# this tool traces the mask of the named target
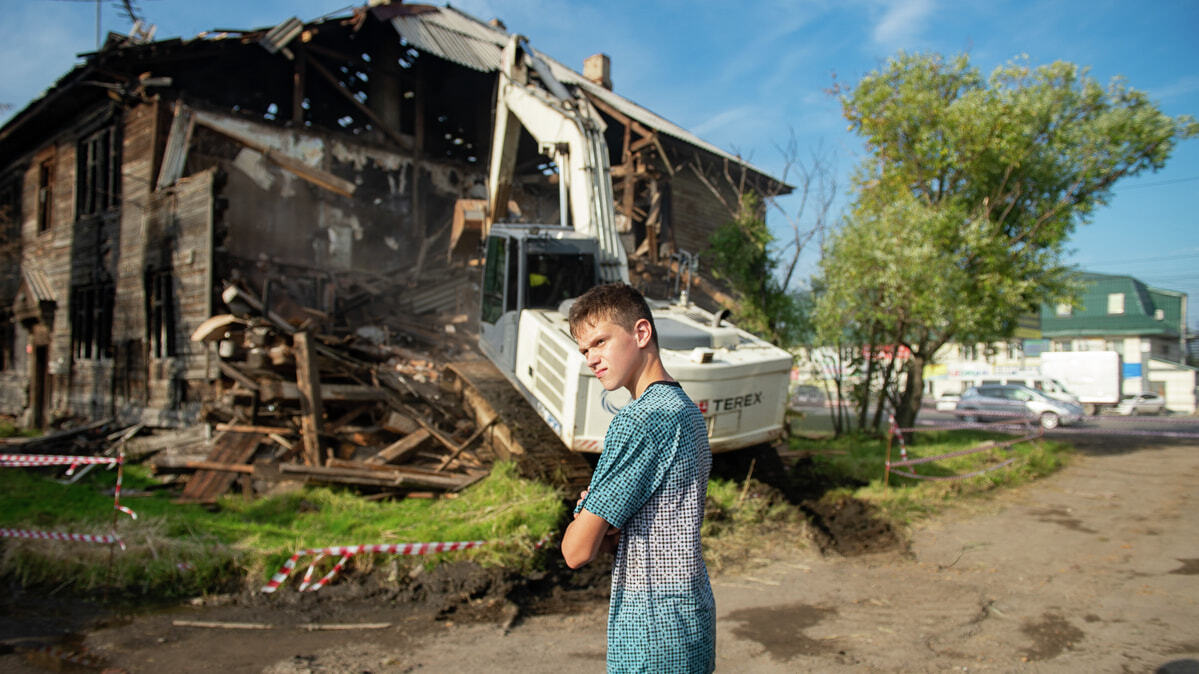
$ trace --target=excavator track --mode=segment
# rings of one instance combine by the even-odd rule
[[[488,426],[485,437],[498,458],[514,460],[523,476],[542,481],[564,490],[568,498],[573,498],[589,484],[593,468],[583,456],[569,450],[545,423],[533,408],[493,364],[485,359],[449,363],[445,367],[444,385],[462,398],[464,409],[473,416],[478,426]]]

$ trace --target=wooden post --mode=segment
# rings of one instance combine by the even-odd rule
[[[427,89],[424,78],[426,73],[418,65],[417,79],[414,88],[414,130],[413,157],[412,211],[417,227],[416,231],[422,236],[428,236],[427,226],[424,220],[423,204],[421,199],[420,174],[423,163],[426,136],[427,132]]]
[[[631,232],[634,220],[634,199],[636,187],[636,177],[633,171],[630,170],[626,175],[623,181],[623,190],[620,210],[628,219]]]
[[[307,67],[307,50],[299,47],[296,51],[296,58],[294,62],[293,83],[292,120],[297,127],[303,127],[304,115],[303,101],[305,96]]]
[[[301,408],[301,427],[304,446],[304,460],[307,465],[320,466],[324,465],[320,442],[320,435],[322,428],[322,403],[320,393],[320,379],[315,350],[309,343],[310,335],[302,330],[293,336],[293,344],[297,366],[297,386]]]

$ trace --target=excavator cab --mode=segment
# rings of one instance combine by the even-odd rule
[[[578,235],[571,229],[552,226],[494,225],[486,240],[480,319],[481,347],[488,356],[511,371],[514,366],[519,315],[523,309],[557,309],[564,301],[578,296],[599,282],[597,266],[597,245],[594,239]]]

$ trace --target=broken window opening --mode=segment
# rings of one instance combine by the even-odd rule
[[[20,200],[21,192],[18,178],[12,177],[0,185],[0,253],[7,249],[7,245],[15,245],[20,240],[20,227],[21,213]]]
[[[15,324],[12,316],[5,312],[0,315],[0,371],[4,371],[13,367],[15,358]]]
[[[53,194],[54,172],[54,162],[53,158],[44,160],[40,163],[38,172],[39,178],[37,211],[38,233],[49,231],[53,223]]]
[[[77,170],[77,217],[82,218],[100,215],[119,207],[120,178],[120,139],[116,123],[96,131],[80,141],[78,147]]]
[[[157,358],[173,357],[177,355],[176,340],[175,295],[173,270],[169,267],[160,269],[147,269],[145,273],[145,291],[147,342],[152,357]]]
[[[112,281],[103,281],[96,283],[74,286],[71,291],[71,333],[72,353],[75,360],[99,360],[111,357],[113,314],[115,299],[115,287]]]

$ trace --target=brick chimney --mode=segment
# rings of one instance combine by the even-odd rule
[[[583,74],[584,78],[609,90],[612,89],[610,57],[607,54],[599,53],[586,58],[583,67]]]

